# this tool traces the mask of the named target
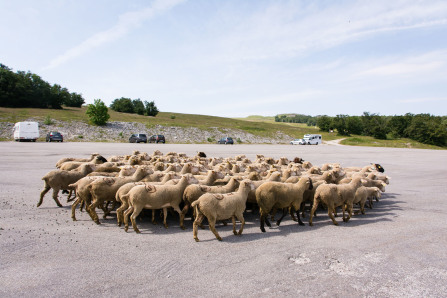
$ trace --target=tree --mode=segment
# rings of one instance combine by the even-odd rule
[[[332,119],[333,126],[336,130],[337,129],[339,135],[348,136],[349,134],[347,123],[347,121],[348,115],[337,115],[336,117]]]
[[[361,135],[363,131],[363,124],[361,118],[358,116],[349,116],[346,120],[347,129],[350,135],[351,134]]]
[[[321,131],[329,131],[332,127],[332,118],[324,115],[317,118],[317,122],[316,122],[318,127],[319,127]]]
[[[149,102],[145,101],[145,115],[148,116],[153,116],[155,117],[159,112],[156,106],[155,105],[154,101]]]
[[[91,122],[96,125],[105,125],[110,117],[107,106],[99,99],[95,99],[93,104],[89,104],[86,113],[89,117]]]
[[[81,94],[79,94],[74,92],[70,94],[69,98],[65,98],[64,101],[64,105],[70,107],[78,107],[80,108],[85,102],[85,101]]]
[[[111,109],[118,112],[129,113],[135,113],[134,108],[134,106],[131,99],[130,98],[126,98],[122,97],[118,99],[115,99],[112,103],[110,107]]]
[[[145,107],[141,99],[136,99],[131,101],[133,102],[132,103],[134,108],[134,112],[140,115],[144,115],[145,109]]]

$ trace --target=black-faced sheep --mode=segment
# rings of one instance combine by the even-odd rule
[[[300,217],[299,212],[305,190],[314,188],[313,187],[311,178],[301,178],[296,184],[288,184],[280,182],[267,182],[258,187],[256,191],[256,201],[260,208],[260,228],[262,232],[265,232],[264,224],[270,225],[267,217],[272,208],[285,209],[283,212],[283,216],[277,222],[278,226],[286,214],[289,207],[293,207],[297,212],[298,221],[300,225],[304,225]]]

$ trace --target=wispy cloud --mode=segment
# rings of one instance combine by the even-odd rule
[[[274,2],[275,4],[259,9],[244,19],[240,20],[236,26],[224,34],[221,41],[222,49],[226,50],[228,59],[235,60],[264,60],[274,58],[286,58],[304,55],[311,51],[324,50],[380,33],[438,26],[447,24],[447,1],[420,1],[416,2],[400,1],[375,1],[371,3],[362,1],[342,5],[338,2],[333,5],[323,6],[317,2],[306,5],[301,2],[293,1],[287,4]]]
[[[157,15],[169,10],[185,0],[155,0],[152,5],[141,10],[129,12],[120,15],[117,24],[109,29],[95,34],[78,45],[66,51],[66,52],[52,60],[50,62],[44,69],[48,69],[55,68],[92,50],[105,44],[117,40],[125,35],[132,30],[140,26],[145,21],[152,18]]]
[[[438,102],[442,101],[443,102],[447,102],[447,97],[441,98],[443,97],[426,97],[422,98],[416,98],[400,100],[399,102],[402,103],[421,103],[434,102]]]

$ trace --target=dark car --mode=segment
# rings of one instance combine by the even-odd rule
[[[147,143],[147,138],[146,134],[132,134],[130,138],[129,137],[129,142],[132,143],[139,143],[144,142],[142,143]]]
[[[164,135],[152,135],[149,139],[149,143],[158,143],[162,142],[160,143],[165,143],[165,139]]]
[[[54,131],[50,132],[48,132],[46,136],[46,142],[52,142],[54,141],[59,142],[63,142],[63,136],[60,132]]]
[[[234,144],[233,139],[230,137],[225,137],[223,138],[222,138],[216,143],[221,144]]]

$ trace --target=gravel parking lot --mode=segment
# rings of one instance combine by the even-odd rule
[[[447,214],[447,151],[338,146],[244,145],[209,145],[94,143],[28,143],[0,142],[1,187],[0,198],[0,297],[136,296],[269,297],[280,295],[287,296],[306,296],[445,297],[447,293],[447,238],[446,234]],[[380,163],[392,179],[381,200],[364,216],[355,216],[350,222],[334,226],[326,214],[321,213],[315,218],[314,226],[299,226],[287,216],[280,227],[267,228],[267,233],[260,233],[258,216],[247,214],[243,235],[239,237],[233,235],[231,226],[216,225],[224,241],[218,242],[209,229],[199,230],[200,243],[193,240],[191,220],[186,221],[187,231],[180,230],[177,217],[169,217],[169,230],[160,225],[153,225],[146,217],[139,222],[140,234],[118,228],[114,215],[97,226],[85,212],[77,212],[77,222],[70,219],[70,206],[63,195],[61,201],[64,207],[58,208],[48,192],[41,207],[36,206],[43,183],[41,177],[54,168],[56,161],[63,157],[87,157],[94,151],[106,156],[118,154],[129,154],[135,149],[151,153],[155,150],[183,152],[191,156],[202,150],[210,157],[226,157],[244,154],[254,161],[256,153],[275,158],[284,156],[292,159],[297,156],[318,165],[328,162],[339,162],[344,166],[363,166],[372,162]]]

